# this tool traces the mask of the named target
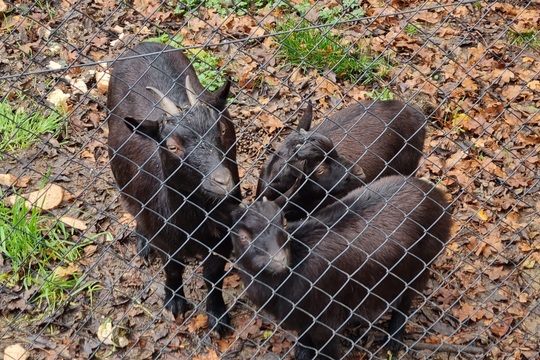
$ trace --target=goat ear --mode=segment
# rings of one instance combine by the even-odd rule
[[[223,110],[225,107],[227,103],[227,99],[229,95],[231,83],[229,79],[227,79],[225,84],[218,89],[214,92],[215,99],[213,105],[219,110]]]
[[[359,179],[361,180],[365,180],[366,179],[366,175],[364,169],[359,165],[354,163],[342,156],[339,156],[340,161],[342,165],[346,167],[348,169],[349,173],[355,176]]]
[[[365,172],[364,171],[362,167],[357,164],[350,169],[350,173],[354,175],[361,180],[365,180],[366,178]]]
[[[275,201],[273,202],[281,208],[283,208],[287,201],[287,199],[291,197],[300,186],[303,181],[304,181],[304,177],[300,176],[295,179],[295,183],[293,184],[291,188],[274,200]]]
[[[148,120],[140,120],[129,117],[127,117],[123,120],[131,131],[143,134],[157,141],[159,141],[160,126],[158,121]]]
[[[312,110],[313,110],[311,102],[308,101],[308,103],[303,115],[301,119],[299,120],[297,128],[298,131],[302,130],[309,131],[310,127],[311,127],[312,117]]]

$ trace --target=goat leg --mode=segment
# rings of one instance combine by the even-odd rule
[[[227,261],[223,256],[211,254],[206,259],[203,265],[203,276],[208,290],[207,305],[208,323],[211,329],[215,330],[218,334],[223,335],[231,331],[230,325],[230,319],[223,298],[222,289],[225,271],[225,266]]]
[[[183,287],[183,280],[184,264],[179,261],[166,256],[162,261],[166,264],[164,269],[166,274],[165,293],[164,303],[167,309],[171,311],[174,316],[184,315],[186,311],[190,309],[191,307],[186,300]]]
[[[393,352],[396,352],[402,347],[403,343],[402,341],[405,328],[405,325],[413,299],[415,298],[416,293],[414,290],[408,289],[403,295],[401,299],[398,304],[397,308],[392,311],[392,315],[387,329],[389,341],[387,345],[387,349]]]

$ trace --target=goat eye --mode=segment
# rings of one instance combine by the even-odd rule
[[[283,230],[284,229],[288,228],[287,227],[287,221],[284,217],[282,223]]]
[[[326,171],[326,169],[322,167],[319,167],[316,172],[316,175],[323,175]]]
[[[178,146],[174,145],[168,145],[168,150],[170,150],[172,152],[177,152],[179,150]]]

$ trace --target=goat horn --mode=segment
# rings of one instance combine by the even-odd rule
[[[310,130],[312,119],[313,108],[311,103],[308,99],[306,110],[305,108],[304,113],[302,117],[299,121],[298,123],[297,130],[306,130],[306,131]]]
[[[169,114],[174,116],[175,115],[179,114],[179,110],[175,104],[159,90],[157,88],[151,87],[150,86],[145,88],[148,90],[154,92],[156,96],[159,100],[159,103],[162,109]]]
[[[186,77],[186,89],[188,100],[191,106],[194,106],[197,101],[197,99],[195,91],[193,89],[190,79],[189,75],[187,76]]]

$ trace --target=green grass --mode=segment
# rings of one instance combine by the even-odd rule
[[[196,13],[200,7],[203,7],[214,10],[223,17],[235,13],[238,15],[244,15],[253,10],[261,9],[274,3],[278,3],[281,1],[251,0],[233,0],[225,2],[222,0],[181,0],[179,1],[170,1],[166,4],[172,8],[173,8],[173,14],[181,16],[187,13]]]
[[[10,209],[0,201],[0,251],[5,259],[10,263],[11,267],[9,271],[0,274],[0,285],[13,288],[22,285],[27,290],[33,288],[38,290],[31,299],[40,307],[45,301],[47,313],[64,304],[68,298],[68,294],[74,295],[84,290],[89,297],[100,288],[95,281],[87,281],[75,264],[82,256],[84,247],[90,244],[93,240],[87,239],[78,242],[72,241],[74,234],[52,216],[42,215],[37,208],[28,209],[23,198],[18,198]],[[0,190],[0,198],[3,196]]]
[[[374,100],[393,100],[394,97],[392,93],[386,88],[385,88],[380,91],[374,90],[370,92],[366,93],[366,95],[370,98]]]
[[[295,30],[295,28],[309,27],[309,22],[301,21],[295,18],[289,18],[276,26],[278,32],[290,32],[277,36],[281,44],[280,54],[285,58],[286,62],[306,69],[315,68],[322,72],[328,69],[333,71],[339,79],[347,79],[353,82],[360,80],[364,83],[371,83],[377,76],[381,77],[385,75],[390,65],[386,58],[380,57],[376,59],[368,49],[361,49],[350,47],[337,36],[327,32],[327,28],[302,30]]]
[[[404,30],[406,34],[410,36],[414,36],[414,35],[418,34],[418,33],[420,29],[417,25],[413,24],[407,24]]]
[[[201,84],[209,90],[214,91],[224,84],[225,84],[226,80],[224,76],[224,69],[220,69],[220,63],[222,59],[211,52],[201,49],[188,49],[185,53],[187,57],[191,60],[196,71]],[[168,34],[165,33],[155,37],[147,39],[147,41],[158,42],[169,45],[176,48],[182,48],[182,35],[177,35],[171,38]]]
[[[531,30],[519,32],[513,30],[509,30],[508,34],[508,38],[511,44],[520,46],[527,45],[531,47],[536,49],[540,48],[540,40],[539,33],[537,29],[529,29]]]
[[[59,134],[62,128],[64,122],[63,117],[60,113],[47,109],[42,113],[36,104],[31,106],[35,109],[29,109],[22,107],[15,109],[11,106],[8,100],[4,99],[0,104],[0,153],[17,150],[21,150],[27,148],[40,140],[40,136],[51,132],[55,136]]]

